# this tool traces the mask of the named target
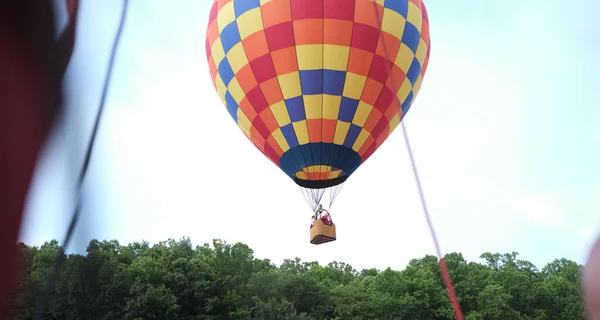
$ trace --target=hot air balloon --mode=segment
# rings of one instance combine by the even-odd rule
[[[430,45],[428,17],[423,0],[215,0],[210,13],[206,38],[206,51],[211,78],[220,99],[241,130],[256,147],[302,189],[313,211],[320,216],[322,199],[326,191],[330,192],[330,206],[342,185],[382,144],[400,123],[417,96],[428,64]],[[311,243],[321,243],[335,240],[335,225],[322,224],[319,218],[311,230]]]

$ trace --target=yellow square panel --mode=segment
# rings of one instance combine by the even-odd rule
[[[226,56],[229,63],[234,73],[237,73],[240,69],[249,64],[242,43],[240,42],[233,46]]]
[[[299,72],[291,72],[286,74],[278,76],[279,83],[281,88],[284,99],[288,99],[302,95],[301,83],[300,82]]]
[[[406,20],[403,16],[396,12],[390,9],[385,8],[382,23],[382,30],[390,34],[394,35],[397,39],[402,39],[405,27]]]
[[[296,46],[298,63],[300,70],[316,70],[323,69],[323,44],[311,44],[309,45],[300,45]]]
[[[241,87],[237,79],[234,77],[231,81],[228,86],[228,90],[232,97],[233,97],[237,104],[240,104],[246,94],[245,93]]]
[[[223,6],[218,12],[217,16],[218,28],[219,32],[220,32],[228,25],[234,21],[235,21],[235,13],[233,1],[231,1]]]
[[[217,68],[221,62],[225,57],[225,54],[223,46],[220,38],[217,38],[211,47],[211,53]]]
[[[344,142],[351,124],[350,123],[338,120],[337,123],[335,132],[334,137],[334,141],[333,139],[334,144],[343,145]]]
[[[280,128],[279,128],[272,132],[273,139],[274,138],[283,151],[284,152],[288,151],[290,149],[289,145],[282,132]]]
[[[368,131],[363,128],[360,133],[352,147],[353,150],[357,152],[360,150],[366,141],[370,134]]]
[[[260,7],[258,7],[248,11],[244,13],[239,17],[237,19],[237,24],[241,39],[244,39],[250,35],[256,32],[264,29],[264,27]]]
[[[324,69],[330,70],[345,71],[347,70],[349,55],[350,51],[350,47],[346,46],[334,45],[326,44],[324,46],[323,59]]]
[[[270,108],[279,126],[281,127],[291,123],[291,120],[286,106],[284,101],[280,101],[270,106]]]
[[[339,111],[341,103],[341,96],[327,95],[323,95],[323,110],[322,114],[324,119],[336,120],[338,119]]]
[[[423,66],[427,52],[428,48],[427,45],[423,39],[420,39],[416,52],[415,56],[416,58],[419,62],[421,66]]]
[[[309,137],[307,124],[306,120],[300,120],[302,121],[295,122],[293,123],[293,127],[300,145],[308,144],[310,142]]]
[[[413,87],[411,83],[408,79],[409,78],[405,78],[402,83],[400,88],[397,94],[399,101],[405,101],[411,91],[412,91]]]
[[[317,95],[303,95],[304,106],[306,114],[306,119],[318,119],[322,118],[324,95],[321,94]]]
[[[415,57],[415,55],[412,51],[406,44],[402,43],[401,44],[394,63],[406,74],[407,74],[413,61]]]
[[[367,77],[356,74],[355,73],[347,72],[346,75],[345,83],[343,92],[343,96],[357,100],[360,100],[367,78]]]
[[[355,125],[362,127],[366,122],[373,108],[374,107],[362,101],[360,101],[357,107],[354,117],[352,121]]]
[[[410,1],[409,0],[408,5],[407,22],[408,22],[414,25],[417,29],[417,30],[421,31],[422,27],[423,15],[421,9],[414,3]]]

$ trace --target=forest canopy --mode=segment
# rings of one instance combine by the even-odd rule
[[[66,259],[45,311],[46,319],[257,319],[273,320],[372,319],[455,319],[443,282],[436,257],[428,256],[411,260],[404,270],[355,269],[344,262],[332,262],[325,266],[315,262],[304,262],[298,258],[286,260],[278,266],[266,259],[256,259],[252,249],[242,243],[229,244],[215,239],[211,245],[193,246],[189,238],[177,240],[170,239],[152,246],[146,241],[123,245],[116,241],[90,241],[85,255],[75,254],[65,255],[55,239],[37,247],[19,244],[21,259],[16,294],[12,306],[0,308],[1,319],[31,319],[36,299],[56,259],[61,257]],[[580,265],[567,259],[557,259],[540,269],[528,261],[519,259],[516,253],[482,253],[480,263],[466,261],[460,253],[449,253],[444,258],[451,274],[460,303],[467,320],[556,319],[566,320],[585,319],[580,293]]]

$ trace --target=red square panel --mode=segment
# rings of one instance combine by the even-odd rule
[[[369,52],[375,52],[376,50],[379,37],[380,30],[371,26],[359,23],[355,23],[353,32],[352,41],[352,46],[358,48],[362,49]]]
[[[393,63],[382,57],[376,54],[373,59],[371,67],[369,73],[369,77],[383,84],[386,83],[388,77],[392,69]]]
[[[280,156],[276,150],[269,144],[265,144],[264,150],[264,154],[274,163],[279,166]]]
[[[374,106],[376,109],[383,113],[385,113],[394,98],[394,95],[388,87],[384,86],[381,91],[379,96]]]
[[[336,19],[349,21],[353,21],[354,19],[355,8],[354,1],[342,0],[324,0],[324,19]]]
[[[380,136],[385,132],[389,131],[389,120],[386,118],[384,117],[383,116],[373,130],[372,134],[376,139]]]
[[[290,0],[291,3],[292,15],[293,20],[310,19],[323,19],[323,12],[324,0]]]
[[[260,116],[255,118],[252,122],[252,126],[260,135],[263,139],[263,141],[267,139],[271,132],[270,132]]]
[[[286,48],[295,46],[294,39],[294,32],[293,25],[291,21],[275,25],[266,29],[265,30],[268,46],[271,51],[275,51]]]
[[[266,54],[256,59],[250,63],[253,72],[259,84],[276,77],[275,69],[274,68],[272,59],[270,54]]]
[[[257,86],[249,92],[246,95],[250,103],[253,107],[256,112],[259,113],[261,112],[268,107],[268,104],[259,86]]]

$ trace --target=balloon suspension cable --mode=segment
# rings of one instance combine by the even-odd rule
[[[421,184],[408,136],[405,124],[401,118],[401,124],[406,145],[409,155],[422,206],[423,210],[435,247],[439,261],[439,265],[443,280],[448,293],[449,299],[454,310],[455,316],[457,320],[464,320],[464,316],[456,295],[447,267],[443,258],[442,252],[429,214],[423,190]],[[373,0],[372,1],[376,20],[381,29],[382,20],[379,16],[379,5]],[[385,37],[379,37],[385,53],[388,52]],[[395,87],[394,77],[390,70],[387,73],[389,79],[394,87]],[[396,0],[399,1],[407,1],[405,0]]]
[[[71,220],[63,241],[62,252],[58,255],[51,271],[45,282],[45,286],[36,299],[35,309],[33,319],[44,319],[44,313],[47,302],[51,295],[58,277],[59,271],[66,258],[66,256],[64,252],[70,241],[80,216],[81,211],[82,191],[82,185],[88,169],[100,122],[104,109],[117,51],[126,19],[129,0],[123,0],[123,6],[120,20],[113,44],[104,83],[100,102],[90,140],[88,144],[83,163],[77,183],[76,190],[76,204],[72,215]]]
[[[324,188],[320,189],[312,189],[303,187],[299,187],[306,201],[314,213],[322,201],[327,201],[323,199],[326,193],[329,193],[329,201],[328,208],[331,208],[335,200],[341,191],[345,183],[341,183],[341,184],[331,187]]]
[[[334,204],[333,203],[341,191],[345,183],[342,183],[342,184],[335,186],[331,188],[330,193],[329,207],[332,208],[330,207]]]
[[[315,189],[307,188],[299,186],[303,195],[309,206],[312,210],[313,212],[316,211],[326,191],[326,189]]]
[[[315,204],[315,202],[313,198],[311,197],[309,189],[299,186],[300,189],[304,197],[312,211],[316,211],[316,208],[318,204]]]

